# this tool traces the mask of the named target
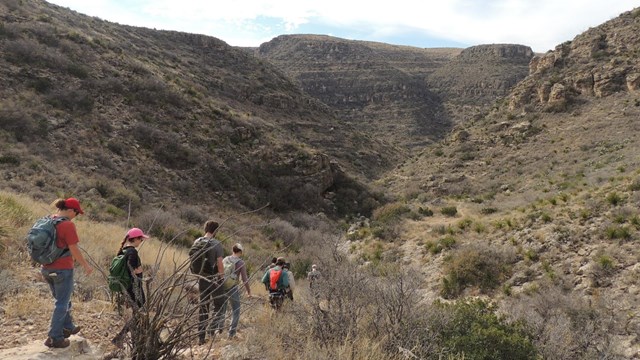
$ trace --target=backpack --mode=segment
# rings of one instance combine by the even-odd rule
[[[118,255],[113,258],[111,264],[109,268],[109,272],[108,281],[109,289],[113,292],[122,292],[131,286],[131,276],[129,272],[128,265],[128,252],[125,251],[123,254]]]
[[[270,282],[270,290],[274,291],[278,289],[278,282],[280,278],[282,273],[282,269],[277,270],[274,268],[270,270],[269,280]]]
[[[47,216],[37,220],[28,233],[26,237],[28,251],[33,261],[42,265],[50,264],[59,258],[66,256],[70,256],[69,248],[58,248],[56,244],[56,225],[69,219],[65,217],[59,217]]]
[[[217,268],[217,264],[212,264],[210,258],[209,260],[207,256],[207,252],[213,245],[209,238],[201,237],[196,240],[192,246],[189,252],[190,265],[190,269],[192,273],[203,276],[211,276],[215,274],[214,268],[218,269]]]
[[[229,289],[237,284],[238,276],[236,269],[236,263],[240,261],[240,258],[233,256],[228,256],[223,259],[224,272],[224,276],[225,280],[224,285],[225,289]]]

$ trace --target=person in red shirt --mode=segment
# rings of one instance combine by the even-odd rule
[[[87,275],[91,274],[93,269],[84,258],[78,246],[79,240],[73,220],[76,216],[83,213],[79,201],[74,198],[56,200],[53,204],[58,210],[52,217],[63,217],[67,219],[56,224],[56,245],[60,248],[64,248],[69,250],[53,262],[42,266],[41,272],[44,279],[48,284],[55,300],[55,305],[51,320],[50,330],[45,345],[49,347],[58,348],[68,347],[70,343],[67,338],[79,332],[82,327],[74,325],[71,313],[71,296],[73,292],[73,282],[74,260],[80,263]]]

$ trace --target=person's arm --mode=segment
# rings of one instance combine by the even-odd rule
[[[295,285],[295,278],[292,272],[290,271],[288,271],[287,274],[288,275],[289,287],[292,289],[294,289]]]
[[[224,276],[224,270],[223,259],[220,255],[220,257],[217,257],[217,263],[218,275],[220,276]]]
[[[283,288],[285,288],[289,286],[288,275],[288,270],[286,273],[284,270],[281,276],[281,280],[282,282],[281,284]]]
[[[251,291],[249,283],[248,278],[246,267],[246,263],[245,262],[241,260],[240,263],[240,274],[242,282],[244,285],[246,290],[249,297],[251,297]]]
[[[128,262],[133,272],[133,275],[137,275],[142,273],[143,271],[142,267],[141,260],[137,251],[137,250],[133,249],[129,248],[131,249],[128,249],[129,255]]]
[[[78,262],[83,268],[86,274],[89,275],[93,272],[93,269],[85,259],[82,254],[82,253],[78,247],[77,244],[69,244],[68,247],[74,260]]]

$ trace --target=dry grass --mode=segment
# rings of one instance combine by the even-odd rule
[[[5,315],[9,318],[28,318],[32,316],[34,312],[40,309],[48,309],[51,305],[51,300],[48,295],[44,296],[38,289],[31,289],[22,292],[19,296],[8,297],[4,303]]]

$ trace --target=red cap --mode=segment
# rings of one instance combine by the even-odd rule
[[[69,198],[65,200],[65,205],[64,203],[65,208],[70,209],[76,210],[79,214],[84,214],[83,210],[81,208],[79,201],[75,198]]]
[[[126,234],[129,239],[132,239],[140,237],[145,238],[149,238],[148,236],[144,234],[142,230],[138,228],[131,228]]]

